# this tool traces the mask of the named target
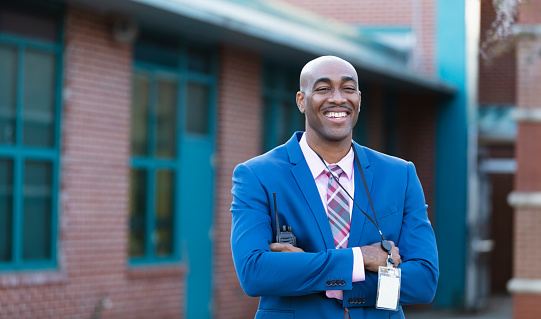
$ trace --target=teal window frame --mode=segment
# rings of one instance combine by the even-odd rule
[[[267,61],[264,65],[263,78],[263,107],[262,130],[261,134],[262,138],[262,151],[267,151],[279,145],[284,143],[292,136],[295,131],[304,131],[304,116],[299,110],[296,104],[296,94],[299,90],[299,79],[300,71],[288,66],[281,66],[276,63]]]
[[[131,153],[130,169],[146,170],[146,177],[149,184],[146,190],[146,205],[144,213],[145,227],[144,245],[145,251],[144,256],[132,257],[128,251],[129,267],[156,265],[181,262],[185,253],[182,243],[184,239],[190,231],[183,223],[182,210],[182,205],[179,201],[184,186],[182,182],[182,170],[187,168],[186,163],[183,159],[183,153],[187,149],[182,143],[188,140],[197,141],[202,134],[186,131],[186,115],[187,105],[186,100],[188,83],[207,85],[209,89],[209,108],[213,108],[216,99],[217,85],[217,57],[215,47],[182,39],[176,44],[174,49],[163,49],[157,56],[167,57],[168,63],[175,58],[177,62],[177,67],[163,65],[156,62],[141,61],[134,57],[133,72],[141,72],[150,74],[152,78],[160,73],[175,78],[177,82],[176,121],[176,154],[174,158],[168,159],[157,159],[152,153],[155,143],[154,137],[158,128],[152,112],[149,114],[147,132],[155,132],[149,134],[147,143],[148,151],[147,156],[135,156]],[[158,169],[167,169],[174,173],[173,187],[172,238],[171,254],[167,256],[158,256],[152,239],[157,219],[155,214],[156,200],[156,179],[155,175]],[[194,46],[209,51],[209,73],[190,70],[188,65],[189,53],[189,48]],[[155,49],[144,44],[138,47],[136,43],[136,50],[141,49],[145,54],[154,52],[156,55]],[[212,115],[208,120],[208,134],[214,135],[215,128],[213,124],[215,120]],[[194,235],[204,236],[207,234],[195,234]],[[174,35],[170,38],[179,38]],[[153,95],[152,88],[149,94]],[[132,227],[130,222],[130,235]]]
[[[58,225],[59,207],[59,179],[61,163],[60,153],[61,147],[60,133],[61,129],[61,112],[62,72],[64,28],[63,19],[59,18],[59,34],[55,43],[12,34],[0,33],[0,44],[17,47],[16,111],[15,124],[15,142],[11,144],[0,144],[0,159],[13,161],[12,212],[11,260],[7,261],[0,260],[0,271],[51,269],[57,268],[58,263],[57,258]],[[26,49],[55,54],[54,103],[54,122],[53,145],[49,147],[31,146],[23,145],[23,107],[24,97],[23,93],[25,80],[24,75],[25,51]],[[39,260],[26,260],[22,257],[23,253],[23,243],[24,197],[23,190],[25,178],[24,164],[28,161],[38,161],[51,165],[51,210],[50,229],[51,233],[49,245],[50,257]],[[56,10],[60,12],[63,8],[59,6]]]

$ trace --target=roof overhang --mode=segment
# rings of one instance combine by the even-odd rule
[[[455,87],[447,83],[421,75],[411,70],[405,64],[396,62],[361,41],[357,41],[349,35],[356,30],[353,26],[323,19],[320,27],[303,23],[303,19],[293,19],[271,14],[234,1],[214,0],[92,0],[63,0],[67,2],[93,8],[104,12],[131,16],[144,25],[189,35],[203,41],[229,43],[262,53],[266,55],[304,63],[316,56],[325,55],[334,55],[342,57],[358,68],[360,81],[364,79],[384,82],[404,89],[447,96],[453,95],[456,91]]]

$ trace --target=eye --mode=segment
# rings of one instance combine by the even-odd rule
[[[344,90],[348,92],[354,92],[356,91],[356,87],[346,86],[348,87],[344,87]]]
[[[318,92],[323,92],[328,91],[331,89],[327,87],[318,87],[320,88],[316,88],[315,91]]]

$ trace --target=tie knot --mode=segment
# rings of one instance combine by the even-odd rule
[[[338,165],[334,165],[336,166],[329,167],[333,174],[338,178],[340,178],[340,177],[343,172],[343,171]],[[327,175],[330,179],[331,177],[329,171],[327,171]]]

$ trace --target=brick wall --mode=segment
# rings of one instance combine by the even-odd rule
[[[434,0],[388,0],[383,3],[379,0],[348,1],[346,0],[328,1],[314,0],[284,0],[287,2],[324,16],[338,20],[343,22],[372,27],[373,26],[407,28],[411,28],[417,36],[417,43],[414,48],[412,65],[415,69],[428,76],[433,77],[435,74],[435,59],[434,55],[435,37],[435,15],[436,5]]]
[[[396,115],[398,124],[398,156],[406,160],[413,162],[415,166],[424,191],[430,219],[433,220],[434,207],[435,167],[435,158],[437,110],[437,102],[435,97],[403,93],[397,97]]]
[[[530,281],[541,280],[541,268],[532,266],[540,261],[538,243],[541,239],[541,209],[538,205],[530,204],[522,207],[515,207],[514,223],[514,255],[513,274],[514,278]],[[541,190],[541,167],[538,162],[541,155],[541,122],[537,121],[531,122],[519,121],[516,148],[517,171],[514,190],[528,194],[539,194]],[[541,59],[538,53],[541,46],[541,36],[536,36],[519,38],[517,48],[517,103],[519,110],[534,108],[539,111],[540,107],[539,100],[541,73]],[[514,318],[541,318],[541,294],[538,289],[536,293],[528,294],[523,291],[516,291],[514,295]],[[541,0],[529,0],[522,5],[519,12],[519,24],[541,24]]]
[[[129,179],[130,112],[132,50],[130,46],[117,45],[112,41],[109,28],[110,22],[106,16],[70,6],[67,10],[64,69],[61,188],[60,195],[62,208],[59,214],[59,270],[0,274],[0,318],[90,318],[93,313],[101,312],[102,318],[182,318],[184,282],[181,267],[156,270],[146,269],[131,271],[127,268]]]
[[[233,318],[253,318],[257,308],[258,298],[252,298],[247,296],[242,289],[235,272],[232,260],[230,242],[231,216],[230,210],[232,199],[231,191],[233,170],[236,165],[258,155],[261,148],[261,131],[262,109],[261,86],[262,70],[260,57],[233,47],[225,46],[221,48],[220,61],[218,116],[219,120],[217,145],[218,153],[218,158],[215,218],[215,254],[214,258],[215,280],[215,316],[220,319]]]

